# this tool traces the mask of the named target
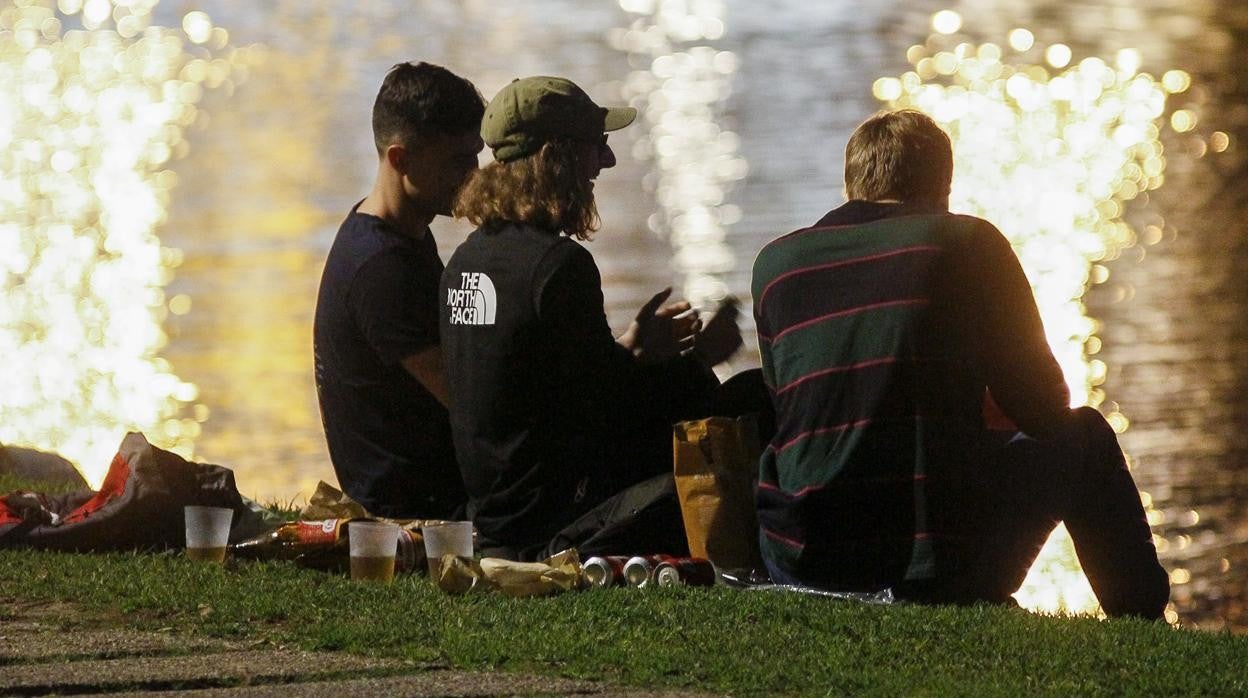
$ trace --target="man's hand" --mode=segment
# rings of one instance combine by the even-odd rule
[[[444,374],[441,347],[436,345],[422,351],[404,358],[401,362],[406,371],[410,374],[444,406],[448,406],[448,393]]]
[[[697,313],[687,301],[665,303],[673,291],[669,287],[653,296],[641,309],[617,342],[631,351],[640,360],[647,363],[658,363],[672,358],[694,347],[696,337],[701,328],[701,323]]]
[[[719,307],[695,338],[693,349],[694,355],[708,367],[713,367],[729,359],[743,344],[743,339],[737,322],[739,314],[739,305],[736,297],[728,296],[721,303]]]

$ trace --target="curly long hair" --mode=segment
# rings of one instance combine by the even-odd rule
[[[494,162],[474,172],[459,192],[453,211],[455,216],[465,218],[477,226],[493,228],[510,221],[562,232],[581,240],[589,239],[600,223],[594,199],[592,185],[581,173],[582,165],[577,143],[570,140],[554,140],[544,144],[540,150],[532,155],[508,162]]]

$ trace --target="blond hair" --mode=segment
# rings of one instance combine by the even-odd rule
[[[949,195],[953,169],[952,149],[949,137],[931,118],[918,111],[907,109],[876,114],[862,123],[851,136],[846,147],[845,184],[849,198],[873,201],[892,199],[903,201],[923,200],[938,201]]]

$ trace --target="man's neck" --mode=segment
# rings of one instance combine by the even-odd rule
[[[380,178],[373,190],[357,208],[359,212],[378,217],[403,234],[420,240],[429,231],[429,225],[436,214],[432,212],[417,210],[403,192],[401,183],[396,186],[389,185]]]
[[[935,199],[916,199],[904,200],[893,198],[869,199],[859,199],[874,204],[907,204],[922,207],[936,208],[947,211],[949,206],[947,197],[939,200]]]

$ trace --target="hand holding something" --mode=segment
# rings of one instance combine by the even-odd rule
[[[674,357],[693,346],[697,334],[702,326],[696,312],[687,301],[665,303],[673,290],[669,287],[653,296],[641,309],[626,331],[616,342],[631,350],[639,360],[649,363],[657,363]]]
[[[727,360],[744,344],[737,321],[739,314],[738,300],[729,295],[721,302],[720,306],[697,335],[694,343],[693,354],[708,366],[714,366]]]

